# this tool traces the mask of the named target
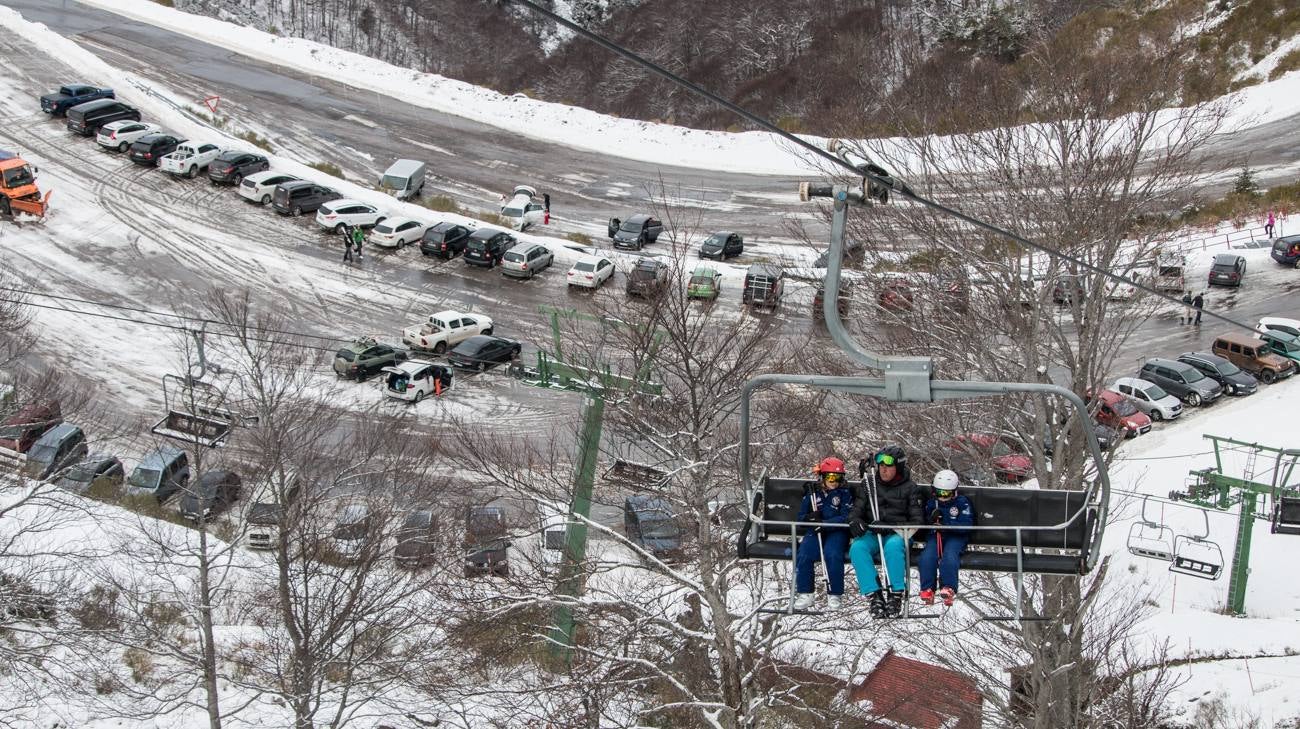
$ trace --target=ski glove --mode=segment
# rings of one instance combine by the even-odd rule
[[[851,537],[856,538],[861,536],[867,532],[867,525],[862,519],[854,519],[849,522],[849,529]]]
[[[810,522],[821,522],[823,519],[820,509],[814,509],[809,511],[808,515],[805,517],[805,521]]]

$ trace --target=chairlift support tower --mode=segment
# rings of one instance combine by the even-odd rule
[[[1291,478],[1300,455],[1300,449],[1284,449],[1208,434],[1202,437],[1212,441],[1216,466],[1190,471],[1191,480],[1187,492],[1170,492],[1171,499],[1186,501],[1210,509],[1227,512],[1235,505],[1239,507],[1237,530],[1231,562],[1227,608],[1233,614],[1244,616],[1250,552],[1256,518],[1271,518],[1274,533],[1300,534],[1300,524],[1288,522],[1289,507],[1300,501],[1300,484],[1292,484]],[[1247,468],[1242,478],[1224,474],[1222,451],[1230,448],[1247,452]],[[1260,455],[1272,456],[1271,482],[1265,483],[1253,480],[1255,463]],[[1265,507],[1263,516],[1257,511],[1262,503]]]

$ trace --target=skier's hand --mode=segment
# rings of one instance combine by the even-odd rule
[[[813,523],[821,522],[823,519],[822,515],[819,510],[811,510],[807,516],[805,520],[808,522],[815,522]]]
[[[867,525],[862,519],[854,519],[849,522],[849,530],[851,537],[856,538],[861,536],[867,532]]]

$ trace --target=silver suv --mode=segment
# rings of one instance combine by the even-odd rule
[[[1142,379],[1155,383],[1180,399],[1192,408],[1215,401],[1223,394],[1223,387],[1216,381],[1206,376],[1199,370],[1188,363],[1162,358],[1147,359],[1139,374]]]

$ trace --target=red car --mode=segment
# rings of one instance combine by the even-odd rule
[[[1132,437],[1149,432],[1151,428],[1151,420],[1147,415],[1139,411],[1132,402],[1119,393],[1107,389],[1100,392],[1097,398],[1100,402],[1095,418],[1097,422],[1125,433],[1125,437]]]
[[[884,283],[878,297],[878,305],[885,309],[899,311],[911,310],[913,303],[913,293],[911,288],[905,280],[895,280]]]
[[[40,402],[28,404],[5,420],[0,425],[0,448],[17,453],[26,453],[45,432],[62,423],[61,411],[58,402]]]
[[[945,444],[948,449],[966,454],[992,464],[996,479],[1005,483],[1018,483],[1027,479],[1033,474],[1033,461],[1024,451],[1023,446],[1015,439],[1009,436],[999,436],[992,433],[968,433],[957,437]]]

